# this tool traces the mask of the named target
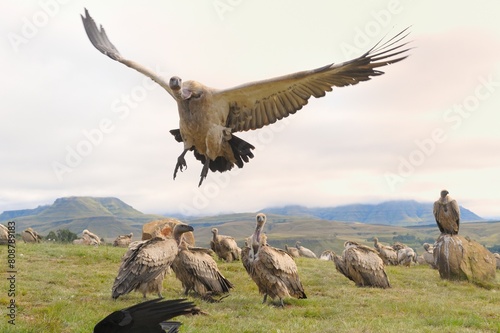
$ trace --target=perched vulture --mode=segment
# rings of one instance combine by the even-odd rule
[[[31,228],[28,228],[24,230],[21,235],[24,242],[27,243],[38,243],[41,241],[41,237],[36,231]]]
[[[164,88],[177,102],[179,117],[179,128],[170,131],[178,142],[183,142],[184,150],[178,158],[174,173],[174,180],[178,171],[187,166],[184,156],[191,149],[195,156],[203,165],[199,183],[200,186],[209,170],[222,172],[230,170],[236,165],[240,168],[254,156],[252,152],[254,146],[237,137],[232,133],[258,129],[282,119],[300,110],[312,96],[316,98],[322,97],[333,88],[354,85],[385,73],[377,68],[401,61],[407,57],[405,45],[402,41],[407,35],[406,29],[384,43],[380,42],[359,57],[339,64],[329,64],[323,67],[265,80],[249,83],[235,87],[221,90],[208,87],[196,81],[183,81],[178,77],[172,77],[168,82],[151,70],[122,56],[108,38],[103,28],[98,29],[94,21],[85,8],[85,16],[82,15],[83,25],[92,44],[102,53],[114,60],[134,69],[150,78]]]
[[[333,251],[329,250],[326,250],[322,252],[319,259],[322,260],[329,261],[327,260],[332,260],[334,255],[335,255]]]
[[[397,253],[391,246],[387,246],[382,244],[378,242],[378,238],[374,236],[373,241],[374,239],[374,246],[377,251],[385,264],[388,265],[396,265],[398,264]]]
[[[361,287],[370,287],[389,288],[390,284],[384,268],[384,264],[381,258],[376,251],[371,248],[352,241],[347,241],[343,244],[345,248],[342,254],[342,256],[334,255],[333,258],[336,268],[339,272],[351,280],[355,282],[356,286]]]
[[[298,251],[300,256],[303,257],[309,258],[313,258],[317,259],[317,257],[313,251],[305,247],[300,245],[302,243],[299,241],[296,242],[296,247]]]
[[[286,245],[285,243],[285,250],[291,257],[296,258],[300,257],[300,255],[299,250],[295,247],[288,247],[287,243]]]
[[[133,233],[131,233],[127,235],[120,235],[114,240],[113,245],[113,246],[118,247],[127,247],[130,245],[132,237],[133,237]]]
[[[216,261],[213,259],[211,250],[202,248],[190,248],[186,242],[181,241],[178,253],[172,264],[172,268],[177,278],[182,282],[186,297],[191,289],[194,291],[203,299],[211,302],[216,301],[212,296],[228,293],[233,286],[231,282],[222,275],[218,268]]]
[[[157,289],[158,296],[162,297],[161,292],[163,277],[167,270],[172,264],[178,252],[179,243],[182,234],[189,231],[194,231],[191,226],[183,224],[178,224],[173,228],[167,225],[162,231],[161,236],[144,241],[134,242],[129,248],[122,258],[122,262],[112,288],[112,298],[115,299],[134,290],[141,291],[146,298],[146,292],[153,292],[152,289]]]
[[[217,255],[221,260],[225,260],[227,262],[231,262],[234,260],[240,260],[241,250],[238,246],[234,238],[229,236],[223,235],[218,235],[218,228],[212,228],[213,237],[210,243],[211,248]]]
[[[124,309],[116,311],[112,313],[95,325],[93,333],[143,333],[147,332],[156,333],[178,332],[178,328],[181,324],[180,322],[166,321],[172,318],[182,315],[193,315],[202,313],[195,305],[195,304],[184,299],[170,300],[155,299],[140,303]]]
[[[255,231],[247,242],[247,246],[242,251],[242,262],[249,275],[258,287],[259,293],[264,295],[263,302],[265,304],[268,294],[272,299],[279,298],[280,306],[284,306],[283,299],[287,297],[292,297],[300,299],[307,298],[298,274],[298,270],[295,261],[288,253],[283,250],[272,247],[267,244],[267,237],[262,232],[266,219],[265,214],[259,213],[256,217],[257,222]]]
[[[440,194],[440,198],[434,203],[433,209],[433,213],[435,217],[436,222],[441,233],[454,235],[458,233],[459,229],[460,217],[460,210],[457,201],[451,198],[447,190],[442,190]]]
[[[86,229],[84,230],[83,230],[82,234],[87,236],[89,237],[91,241],[91,245],[100,245],[101,243],[100,237]]]

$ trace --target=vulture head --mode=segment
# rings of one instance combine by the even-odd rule
[[[266,222],[266,215],[262,213],[260,213],[256,215],[256,228],[252,238],[252,244],[251,244],[253,251],[254,254],[257,253],[260,242],[261,232]]]
[[[444,198],[450,193],[445,189],[441,191],[440,194],[441,198],[445,199]]]
[[[169,83],[169,87],[175,92],[180,90],[182,85],[182,79],[176,76],[174,76],[170,78]]]
[[[216,236],[218,233],[218,229],[216,228],[212,228],[211,231],[214,236]]]

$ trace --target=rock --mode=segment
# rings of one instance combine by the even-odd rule
[[[496,263],[493,254],[480,244],[465,237],[457,235],[441,234],[436,243],[434,250],[434,258],[438,268],[439,273],[442,279],[457,280],[466,280],[480,285],[490,283],[494,281],[496,272],[495,267]]]

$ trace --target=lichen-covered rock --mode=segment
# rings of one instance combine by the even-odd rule
[[[155,220],[147,223],[143,225],[142,232],[142,240],[150,239],[158,235],[163,228],[168,225],[173,228],[176,224],[183,223],[179,220],[175,218],[165,218],[163,219]],[[184,240],[191,246],[195,246],[195,241],[193,232],[190,231],[183,234]]]
[[[434,258],[437,265],[440,276],[444,279],[455,280],[466,280],[478,284],[491,283],[495,278],[495,259],[492,253],[480,244],[467,238],[457,235],[441,234],[436,243],[434,250]]]

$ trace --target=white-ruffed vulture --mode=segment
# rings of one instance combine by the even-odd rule
[[[121,235],[117,236],[113,243],[113,246],[116,247],[127,247],[130,245],[133,235],[133,233],[131,233],[127,235]]]
[[[264,295],[263,304],[269,295],[273,300],[278,297],[281,307],[284,307],[283,299],[287,297],[292,297],[300,299],[307,298],[298,274],[298,270],[295,261],[286,251],[272,247],[267,244],[267,237],[262,232],[266,219],[265,214],[259,213],[256,217],[257,222],[255,231],[247,242],[247,246],[242,251],[242,261],[245,268],[249,275],[258,287],[259,293]]]
[[[285,245],[285,250],[291,257],[296,258],[300,257],[300,255],[299,250],[295,247],[289,247],[286,243]]]
[[[93,331],[95,333],[144,333],[148,332],[155,333],[163,333],[178,332],[181,322],[167,321],[177,316],[184,315],[193,315],[202,313],[195,305],[194,303],[183,299],[170,300],[154,299],[137,304],[121,310],[115,311],[96,324]]]
[[[299,255],[302,257],[318,259],[315,253],[311,250],[301,245],[300,246],[301,242],[299,241],[296,242],[296,247],[299,252]]]
[[[22,232],[21,236],[24,242],[27,243],[39,243],[41,240],[42,239],[40,235],[34,230],[30,227],[29,227]]]
[[[359,287],[370,287],[389,288],[390,284],[384,268],[384,263],[376,251],[371,248],[352,241],[347,241],[343,244],[345,248],[341,256],[335,255],[333,257],[333,261],[338,271],[351,280]]]
[[[82,231],[83,236],[85,236],[85,235],[89,237],[91,241],[91,245],[99,245],[101,244],[101,240],[100,237],[86,229]]]
[[[152,292],[152,289],[157,289],[158,296],[162,297],[161,292],[163,277],[167,270],[172,264],[178,253],[178,248],[182,233],[194,230],[191,226],[184,224],[178,224],[173,227],[168,226],[164,227],[160,236],[144,241],[133,242],[122,258],[122,262],[112,288],[112,298],[115,299],[122,295],[127,294],[134,290],[141,291],[146,298],[146,292]],[[151,282],[154,288],[148,285]]]
[[[451,198],[447,190],[442,190],[440,194],[440,198],[434,203],[433,209],[433,213],[435,217],[436,222],[441,233],[454,235],[458,234],[459,230],[460,218],[460,210],[457,201]]]
[[[397,265],[398,263],[397,252],[393,247],[381,244],[382,243],[379,243],[377,236],[373,238],[374,242],[374,247],[379,254],[383,261],[385,265]]]
[[[230,170],[236,165],[240,168],[254,156],[252,152],[255,146],[235,136],[234,133],[258,129],[275,122],[295,113],[308,103],[310,97],[321,98],[333,88],[354,85],[385,73],[378,68],[401,61],[407,57],[405,45],[402,40],[407,36],[407,28],[384,43],[380,42],[359,57],[339,64],[329,64],[323,67],[265,80],[253,82],[222,90],[211,88],[195,81],[183,81],[178,77],[174,76],[167,81],[151,70],[122,56],[108,38],[102,25],[99,30],[86,9],[82,18],[85,29],[92,44],[102,53],[114,60],[134,69],[150,78],[164,88],[177,101],[179,116],[179,129],[171,130],[176,140],[184,143],[184,150],[178,158],[174,173],[174,180],[178,171],[186,167],[185,154],[192,149],[195,157],[203,163],[199,184],[200,186],[210,170],[222,172]]]
[[[227,262],[231,262],[234,260],[240,260],[241,250],[238,246],[236,241],[233,237],[225,235],[220,235],[217,228],[212,228],[212,232],[213,236],[210,242],[210,247],[217,255],[221,260],[225,260]]]

